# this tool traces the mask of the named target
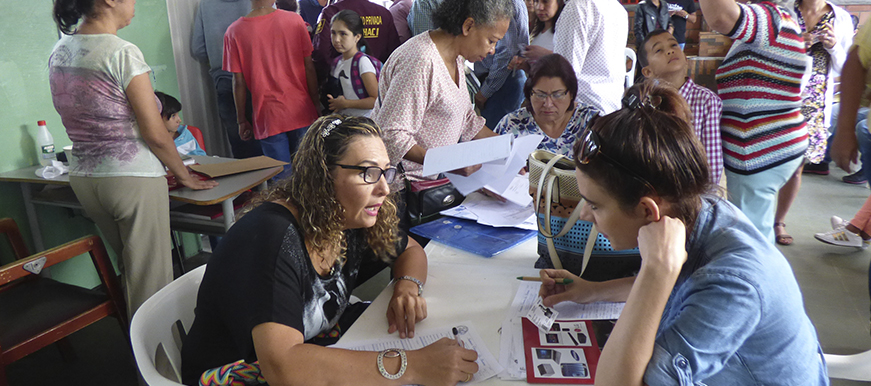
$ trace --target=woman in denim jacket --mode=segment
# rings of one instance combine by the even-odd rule
[[[562,302],[626,301],[625,308],[616,324],[598,363],[596,385],[828,385],[827,372],[814,327],[805,312],[800,291],[787,260],[734,205],[710,194],[706,156],[687,120],[688,108],[676,91],[647,81],[627,90],[622,109],[599,119],[577,140],[574,157],[578,187],[587,201],[580,217],[593,222],[617,250],[639,247],[643,262],[637,277],[590,283],[564,270],[542,270],[541,295],[547,307]],[[573,284],[556,285],[553,278],[572,278]]]

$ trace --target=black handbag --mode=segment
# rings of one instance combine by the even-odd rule
[[[407,188],[407,198],[406,209],[409,215],[412,226],[428,222],[436,219],[440,217],[439,212],[456,206],[463,202],[464,197],[449,180],[448,178],[442,178],[435,180],[409,182]]]
[[[344,95],[342,86],[339,79],[331,75],[326,78],[326,81],[320,86],[319,93],[320,101],[324,109],[323,113],[326,115],[332,113],[329,109],[329,103],[327,95],[330,95],[334,98]]]

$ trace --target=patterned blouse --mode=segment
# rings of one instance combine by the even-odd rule
[[[553,138],[544,133],[525,106],[504,116],[493,131],[498,135],[511,133],[515,138],[528,135],[541,135],[545,137],[537,148],[541,150],[546,150],[559,154],[571,157],[571,152],[576,138],[586,129],[587,125],[592,118],[600,114],[599,110],[592,106],[577,101],[576,109],[562,134],[557,138]]]
[[[428,33],[423,33],[408,40],[393,53],[384,65],[379,82],[379,97],[370,117],[382,128],[389,157],[396,164],[415,145],[428,149],[450,145],[470,140],[484,128],[485,120],[476,114],[472,106],[462,69],[464,61],[463,57],[457,57],[457,63],[459,84],[454,82],[435,44]],[[407,176],[411,180],[431,179],[437,176],[421,176],[422,165],[408,160],[402,160]]]

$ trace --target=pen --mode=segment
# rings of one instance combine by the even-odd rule
[[[543,280],[539,277],[521,276],[517,277],[518,280],[527,281],[537,281],[539,282]],[[556,278],[554,279],[557,285],[558,284],[569,284],[573,283],[573,279],[565,278]]]
[[[452,330],[453,335],[454,339],[457,343],[459,346],[464,347],[464,345],[462,341],[460,341],[458,336],[459,334],[457,327],[453,327]]]

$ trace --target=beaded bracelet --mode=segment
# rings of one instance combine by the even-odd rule
[[[399,379],[405,373],[407,366],[407,356],[405,350],[396,348],[392,348],[381,351],[378,355],[376,361],[378,370],[384,378],[392,380]],[[388,373],[383,364],[383,359],[385,356],[392,358],[399,356],[401,359],[401,365],[399,370],[397,373],[393,374]],[[393,355],[386,355],[389,353]]]

